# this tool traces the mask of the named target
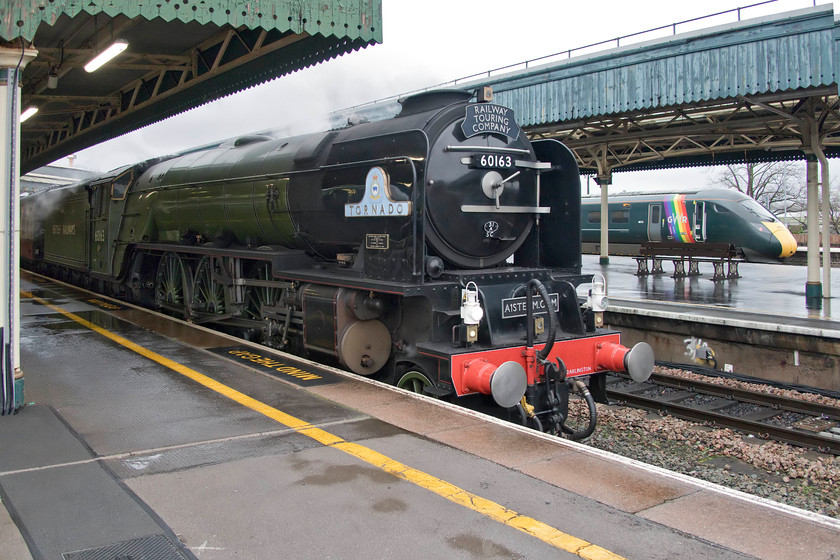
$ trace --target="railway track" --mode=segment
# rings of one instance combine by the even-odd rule
[[[766,439],[772,439],[829,453],[840,455],[840,408],[773,395],[654,373],[646,383],[634,383],[629,378],[618,376],[609,378],[607,388],[608,399],[629,405],[710,425],[733,428]]]

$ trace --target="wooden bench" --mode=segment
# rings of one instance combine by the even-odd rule
[[[715,268],[712,280],[716,281],[739,278],[738,264],[742,260],[737,258],[737,251],[733,245],[722,243],[692,243],[688,244],[671,242],[646,242],[640,245],[640,256],[636,257],[637,265],[636,276],[641,276],[664,273],[662,266],[662,260],[671,260],[674,264],[674,278],[681,278],[700,275],[699,262],[711,262]],[[651,269],[648,268],[648,259],[651,259]],[[688,272],[684,267],[688,261]]]

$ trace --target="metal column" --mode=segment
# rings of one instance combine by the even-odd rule
[[[2,339],[0,343],[0,366],[2,386],[0,390],[0,414],[12,414],[22,403],[23,378],[20,366],[19,315],[19,239],[20,235],[19,196],[20,95],[21,77],[24,67],[37,56],[37,50],[27,49],[22,43],[20,48],[0,48],[0,138],[0,199],[3,203],[3,216],[0,220],[0,308],[2,319]]]
[[[596,179],[601,188],[600,239],[600,264],[609,264],[609,218],[608,195],[608,189],[611,182],[611,173],[608,172],[606,175],[599,175]]]
[[[597,161],[598,170],[597,181],[601,189],[601,209],[600,220],[601,224],[600,233],[600,264],[604,265],[609,263],[609,219],[608,196],[608,190],[612,180],[612,170],[608,163],[608,153],[606,144],[600,147],[600,155]]]
[[[807,164],[807,252],[807,272],[806,295],[806,305],[820,307],[822,295],[822,286],[820,282],[819,253],[819,221],[820,216],[819,205],[819,194],[817,174],[817,162],[813,154],[809,154]]]
[[[823,291],[822,296],[825,300],[831,298],[831,244],[830,201],[830,194],[829,190],[830,182],[829,164],[820,144],[816,144],[815,151],[820,163],[821,173],[822,198],[821,205],[821,231],[823,279]]]

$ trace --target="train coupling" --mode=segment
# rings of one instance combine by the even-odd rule
[[[632,349],[613,342],[601,342],[596,347],[596,360],[600,368],[612,371],[627,371],[632,379],[637,382],[644,382],[649,378],[653,371],[655,360],[653,351],[649,344],[642,342],[637,343]]]

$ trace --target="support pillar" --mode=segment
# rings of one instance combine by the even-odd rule
[[[830,202],[830,181],[829,164],[818,138],[811,144],[819,161],[821,170],[821,216],[820,225],[821,229],[823,281],[822,297],[825,299],[831,299],[831,243]]]
[[[605,173],[600,173],[596,179],[601,189],[601,208],[600,217],[601,221],[600,228],[600,264],[609,264],[609,217],[608,194],[608,188],[612,181],[611,170],[608,169]]]
[[[819,221],[820,216],[819,205],[819,194],[817,174],[817,162],[814,154],[808,154],[807,169],[807,259],[806,307],[821,307],[822,301],[822,285],[820,281],[819,254]]]
[[[21,77],[25,66],[38,55],[38,50],[26,49],[21,39],[21,47],[0,47],[0,198],[3,216],[0,220],[0,298],[0,316],[2,320],[2,339],[0,345],[0,414],[11,414],[23,404],[23,376],[20,366],[19,309],[19,249],[20,227],[19,209],[20,149],[20,105]]]

